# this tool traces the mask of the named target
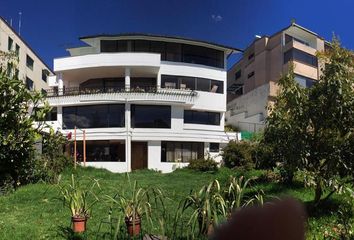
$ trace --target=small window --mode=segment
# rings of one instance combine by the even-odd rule
[[[57,107],[53,107],[49,113],[47,113],[45,120],[46,121],[57,121]]]
[[[34,90],[34,86],[33,82],[30,78],[26,77],[26,88],[29,90]]]
[[[8,37],[8,51],[12,51],[13,49],[13,39],[10,37]]]
[[[19,56],[20,48],[20,47],[17,43],[16,46],[15,51],[17,56]]]
[[[249,60],[253,59],[255,55],[253,54],[255,53],[251,53],[250,55],[249,53],[248,60]]]
[[[32,70],[33,70],[34,62],[34,60],[28,55],[27,54],[26,61],[26,66]]]
[[[243,84],[232,84],[232,85],[228,87],[227,92],[231,94],[240,95],[244,94],[243,93]]]
[[[250,77],[254,76],[255,72],[253,71],[248,74],[248,78],[252,78]]]
[[[45,82],[47,82],[47,78],[49,74],[48,70],[47,69],[43,69],[42,72],[42,80]]]
[[[220,147],[219,144],[220,143],[210,143],[209,148],[209,152],[219,152]]]
[[[235,74],[235,80],[239,79],[241,76],[241,70],[238,70]]]

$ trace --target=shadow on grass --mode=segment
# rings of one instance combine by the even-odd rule
[[[309,217],[319,218],[332,215],[338,211],[341,204],[339,200],[331,198],[328,199],[316,205],[315,204],[313,201],[308,201],[304,202],[304,204],[307,210]]]
[[[72,240],[84,240],[88,239],[87,234],[85,233],[77,233],[73,232],[73,230],[69,227],[59,226],[57,230],[57,236],[59,236],[63,238],[63,239]]]

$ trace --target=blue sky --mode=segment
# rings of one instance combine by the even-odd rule
[[[61,0],[57,1],[33,0],[0,0],[0,15],[8,21],[12,20],[14,28],[18,29],[18,12],[22,11],[22,22],[21,35],[42,58],[51,67],[55,58],[69,55],[64,48],[80,45],[79,36],[90,35],[101,33],[119,33],[136,32],[162,34],[186,37],[215,42],[243,49],[252,41],[255,35],[270,35],[290,24],[291,19],[295,19],[297,23],[317,33],[330,41],[333,32],[340,36],[343,46],[354,50],[354,0],[339,0],[335,1],[323,0],[312,1],[308,0],[236,0],[232,1],[214,0],[150,0]]]

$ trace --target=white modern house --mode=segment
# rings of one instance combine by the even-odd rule
[[[182,38],[141,34],[122,34],[118,35],[101,35],[81,37],[86,46],[68,49],[70,56],[54,59],[54,76],[48,77],[51,89],[47,91],[47,100],[54,109],[48,120],[53,128],[67,134],[77,129],[77,160],[83,159],[82,130],[86,130],[86,165],[104,168],[114,172],[123,172],[145,168],[168,172],[188,164],[189,160],[202,157],[209,153],[218,162],[220,148],[231,140],[237,138],[236,133],[225,133],[224,128],[226,105],[227,56],[241,50],[207,42]]]

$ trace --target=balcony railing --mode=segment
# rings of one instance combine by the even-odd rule
[[[75,87],[59,89],[49,89],[45,90],[45,94],[47,98],[55,97],[68,96],[72,96],[85,95],[114,93],[117,94],[121,93],[123,94],[136,93],[145,94],[143,93],[156,94],[168,94],[172,95],[191,96],[196,96],[197,92],[193,90],[177,89],[161,88],[157,88],[157,86],[138,86],[136,87],[132,87],[128,88],[122,87],[94,87],[96,88],[88,87]]]

